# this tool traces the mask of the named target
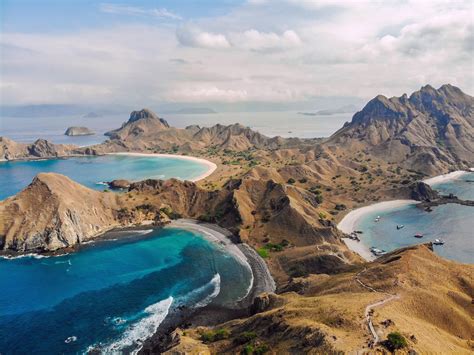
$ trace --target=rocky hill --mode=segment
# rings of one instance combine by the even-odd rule
[[[84,242],[113,227],[119,225],[112,210],[117,209],[117,196],[113,194],[105,194],[88,189],[63,176],[49,173],[43,173],[38,175],[28,187],[17,195],[0,202],[0,245],[3,250],[9,250],[26,252],[35,251],[50,251]]]
[[[197,151],[210,148],[217,149],[227,149],[237,151],[241,151],[249,149],[275,149],[285,146],[296,146],[304,141],[299,139],[284,139],[280,137],[270,138],[239,124],[227,125],[217,124],[211,127],[200,127],[196,125],[189,126],[184,129],[172,127],[164,120],[148,109],[131,112],[130,118],[121,128],[105,133],[111,140],[97,147],[98,151],[123,150],[124,148],[134,150],[169,150],[185,152]]]
[[[379,338],[384,341],[389,333],[398,332],[407,340],[407,347],[395,353],[438,353],[467,354],[472,353],[473,345],[471,341],[474,330],[472,319],[472,302],[474,294],[474,283],[472,277],[474,266],[458,264],[438,257],[424,244],[395,251],[373,262],[355,266],[352,270],[334,275],[322,274],[293,279],[279,290],[277,295],[262,295],[254,304],[252,316],[217,325],[214,330],[224,329],[229,336],[224,339],[206,343],[196,342],[195,347],[213,353],[240,353],[250,346],[254,349],[264,346],[274,353],[389,353],[380,343],[375,349],[370,349],[369,345],[373,339],[368,327],[368,319],[370,319]],[[198,327],[181,334],[182,343],[188,345],[187,352],[192,352],[192,343],[188,338],[199,340],[202,334],[209,330]],[[169,352],[184,350],[181,344]]]
[[[0,249],[15,252],[48,251],[80,244],[86,240],[97,237],[111,228],[127,226],[145,222],[159,224],[168,218],[185,217],[218,224],[229,229],[240,239],[256,247],[267,244],[281,245],[283,251],[274,260],[274,273],[277,278],[285,279],[299,272],[334,272],[362,259],[348,250],[340,238],[341,234],[332,222],[322,217],[317,195],[302,188],[275,182],[270,179],[255,178],[250,175],[242,179],[228,181],[222,189],[216,190],[204,189],[191,182],[172,179],[166,181],[148,180],[131,184],[126,195],[88,189],[59,174],[48,173],[38,175],[27,188],[15,196],[0,202]]]
[[[19,143],[5,137],[0,137],[0,161],[5,160],[17,160],[26,159],[24,160],[43,158],[53,158],[74,155],[92,154],[91,150],[87,148],[80,148],[74,145],[55,144],[43,139],[39,139],[30,144],[24,143]]]
[[[352,120],[332,136],[326,144],[354,152],[361,151],[381,158],[389,162],[429,174],[446,171],[448,167],[452,169],[461,168],[468,168],[474,166],[474,98],[464,93],[459,88],[447,84],[442,86],[437,90],[428,85],[408,96],[388,98],[380,95],[371,100],[362,110],[354,115]]]

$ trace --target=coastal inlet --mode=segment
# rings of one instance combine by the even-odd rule
[[[108,352],[122,352],[139,348],[143,340],[152,335],[168,314],[189,308],[203,307],[210,303],[223,306],[233,304],[247,295],[253,282],[252,272],[249,265],[226,251],[219,243],[211,242],[198,233],[178,228],[165,228],[138,232],[124,232],[114,240],[104,240],[84,247],[76,253],[54,257],[26,256],[13,259],[0,259],[0,334],[0,352],[5,353],[80,353],[92,349]]]
[[[17,193],[30,184],[34,177],[40,172],[53,172],[62,174],[90,188],[102,190],[108,186],[104,182],[116,179],[126,179],[132,181],[137,181],[149,178],[162,179],[174,178],[192,180],[198,179],[210,171],[210,162],[189,159],[185,157],[142,155],[119,155],[114,155],[79,157],[72,157],[65,159],[55,159],[28,161],[20,161],[0,162],[0,200],[4,199]]]
[[[474,207],[466,206],[452,203],[434,207],[428,212],[416,206],[416,201],[394,201],[380,203],[351,212],[339,225],[347,233],[357,230],[364,233],[358,234],[359,242],[352,240],[347,240],[347,245],[367,259],[373,258],[369,248],[373,247],[381,251],[391,251],[395,249],[415,244],[440,240],[445,244],[434,245],[434,251],[442,257],[464,263],[474,263],[474,244],[472,240],[474,225]],[[467,172],[463,174],[451,174],[451,178],[435,178],[428,181],[432,187],[442,195],[452,194],[464,200],[474,200],[474,172]]]

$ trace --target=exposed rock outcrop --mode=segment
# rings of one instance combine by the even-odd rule
[[[0,160],[16,160],[27,159],[50,158],[55,158],[64,156],[90,154],[94,153],[90,149],[80,148],[74,145],[55,144],[43,139],[39,139],[30,144],[24,143],[19,143],[5,137],[0,137]]]
[[[307,141],[294,138],[286,139],[279,137],[270,138],[240,124],[226,125],[217,124],[211,127],[200,127],[196,125],[189,126],[184,129],[172,127],[164,120],[148,109],[132,112],[128,121],[121,128],[105,133],[112,139],[99,147],[105,150],[131,149],[136,150],[170,150],[186,152],[205,149],[210,147],[238,151],[250,149],[275,149],[285,146],[295,146]],[[307,140],[308,144],[313,140]]]
[[[417,182],[410,187],[411,189],[411,197],[413,200],[420,201],[432,201],[438,198],[439,198],[439,193],[434,190],[427,184],[423,182],[419,181],[421,182]]]
[[[430,175],[446,171],[448,167],[463,168],[470,168],[474,163],[474,98],[464,93],[458,88],[448,84],[442,86],[437,90],[428,85],[408,97],[406,94],[400,97],[387,98],[381,95],[373,99],[359,112],[355,114],[351,122],[347,124],[330,138],[327,144],[355,151],[364,151],[381,158],[389,162],[396,163],[407,168],[423,172]]]
[[[86,127],[72,126],[73,127],[68,127],[66,131],[65,130],[65,135],[70,136],[82,136],[93,135],[96,133],[90,129]]]
[[[89,240],[106,231],[119,225],[116,212],[118,208],[117,195],[97,192],[76,183],[64,176],[48,173],[42,173],[37,176],[27,188],[15,196],[0,202],[0,241],[1,249],[24,252],[33,251],[50,251],[71,246]]]

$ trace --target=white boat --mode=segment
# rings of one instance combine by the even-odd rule
[[[397,230],[403,229],[401,228],[404,228],[404,225],[397,225],[396,229],[397,227]]]
[[[435,239],[433,242],[434,245],[441,245],[445,244],[445,241],[442,239]]]

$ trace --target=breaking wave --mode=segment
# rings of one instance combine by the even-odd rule
[[[121,338],[106,347],[99,349],[103,353],[121,353],[130,351],[131,348],[133,353],[137,353],[142,346],[143,341],[148,338],[156,332],[159,326],[167,316],[173,302],[173,297],[171,296],[166,299],[149,306],[143,312],[148,315],[146,316],[126,329]]]

